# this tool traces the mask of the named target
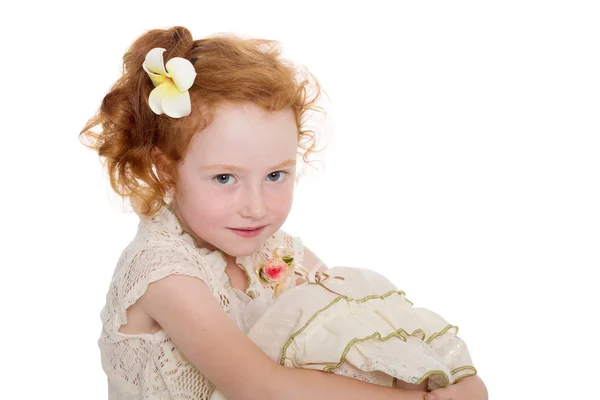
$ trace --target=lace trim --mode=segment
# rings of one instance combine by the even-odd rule
[[[443,330],[437,333],[432,334],[428,340],[421,339],[424,340],[426,344],[430,344],[433,340],[445,334],[448,330],[453,329],[454,329],[454,333],[455,335],[457,334],[459,329],[458,326],[452,325],[447,325]]]
[[[478,372],[476,368],[472,366],[462,366],[464,367],[459,367],[451,371],[451,374],[454,375],[465,370],[469,370],[473,372],[472,374],[463,375],[461,378],[469,376],[476,375]]]
[[[442,387],[446,387],[450,384],[450,380],[447,376],[443,371],[430,371],[421,377],[415,384],[421,384],[427,379],[432,376],[442,376],[446,382]],[[451,375],[455,375],[455,373],[464,370],[472,370],[473,373],[463,376],[462,378],[469,376],[473,376],[477,374],[477,370],[472,366],[464,366],[455,369],[451,371]]]
[[[246,267],[242,264],[241,263],[237,263],[238,267],[242,269],[246,276],[246,286],[244,290],[244,293],[248,295],[249,297],[254,298],[254,297],[253,293],[255,292],[249,290],[251,285],[251,278],[248,272]],[[228,277],[230,284],[232,284],[231,280],[226,270],[225,272]],[[251,296],[250,292],[251,293],[253,294]]]

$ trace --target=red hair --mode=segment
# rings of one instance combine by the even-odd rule
[[[215,108],[223,102],[253,102],[268,111],[276,111],[290,108],[294,111],[298,128],[299,154],[305,162],[315,149],[315,132],[305,127],[312,112],[323,112],[317,105],[321,90],[317,81],[308,71],[296,67],[282,58],[278,42],[259,39],[245,39],[232,35],[221,35],[195,40],[186,28],[177,26],[166,30],[150,30],[136,40],[123,57],[123,74],[104,97],[98,113],[88,121],[79,135],[85,145],[97,151],[106,164],[112,188],[123,198],[130,198],[138,214],[151,215],[158,211],[169,187],[175,186],[177,180],[176,167],[183,159],[192,137],[210,124]],[[149,107],[148,98],[154,86],[142,67],[146,54],[155,47],[167,49],[163,55],[165,62],[174,57],[183,57],[193,62],[197,75],[193,85],[189,90],[193,110],[189,116],[177,119],[154,114]],[[100,126],[100,134],[93,130]]]

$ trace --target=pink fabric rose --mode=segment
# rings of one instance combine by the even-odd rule
[[[262,268],[260,273],[261,277],[265,282],[270,283],[280,282],[285,279],[289,270],[289,266],[284,260],[280,259],[271,259],[266,262]]]

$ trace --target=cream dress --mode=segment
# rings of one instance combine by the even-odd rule
[[[253,323],[275,301],[272,289],[262,284],[254,272],[255,266],[265,262],[273,256],[273,250],[281,246],[293,248],[296,259],[301,262],[303,255],[303,246],[299,239],[280,231],[268,239],[256,253],[246,257],[239,257],[236,261],[247,274],[248,284],[244,292],[234,289],[225,270],[226,262],[221,252],[208,250],[197,246],[193,238],[185,232],[180,222],[166,203],[153,217],[141,217],[136,236],[122,253],[115,269],[106,299],[106,303],[101,313],[102,331],[99,341],[102,365],[108,379],[108,399],[115,400],[148,399],[164,400],[181,399],[208,400],[214,391],[214,385],[203,376],[175,347],[166,333],[161,330],[153,334],[127,334],[119,332],[119,328],[127,322],[127,308],[136,302],[145,292],[149,284],[172,274],[180,274],[196,277],[204,281],[229,317],[246,334]],[[286,280],[286,289],[295,286],[295,277]]]
[[[326,271],[330,277],[320,281],[314,272],[308,276],[308,282],[282,293],[267,311],[257,315],[247,335],[272,359],[286,367],[313,369],[340,374],[375,384],[394,387],[398,380],[413,384],[419,384],[426,381],[427,389],[432,390],[450,385],[459,379],[476,373],[465,343],[456,335],[458,328],[447,323],[442,317],[426,309],[413,307],[412,303],[391,282],[381,275],[367,269],[336,267]],[[226,398],[217,390],[211,400],[221,400]]]

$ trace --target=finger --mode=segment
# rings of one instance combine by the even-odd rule
[[[452,392],[453,391],[448,388],[443,388],[432,391],[424,396],[424,400],[456,400]]]

